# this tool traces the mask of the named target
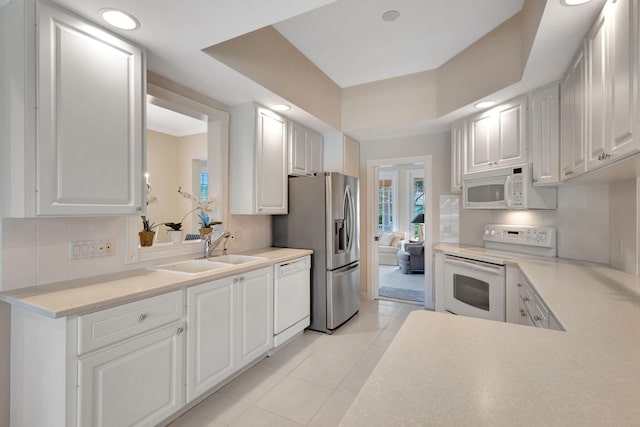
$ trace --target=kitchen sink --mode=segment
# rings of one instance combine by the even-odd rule
[[[223,255],[212,258],[210,262],[232,264],[242,264],[251,262],[264,261],[268,259],[264,257],[241,255]]]
[[[195,275],[204,273],[219,269],[230,267],[232,263],[228,262],[209,261],[209,260],[200,259],[198,260],[190,260],[150,267],[149,269],[155,271],[162,271],[190,275]]]

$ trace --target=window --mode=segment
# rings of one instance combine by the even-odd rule
[[[378,229],[380,232],[387,231],[395,231],[397,223],[397,171],[380,171],[379,176],[378,199]]]

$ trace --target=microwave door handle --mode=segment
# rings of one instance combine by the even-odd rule
[[[504,187],[505,195],[504,197],[505,201],[506,207],[510,209],[512,208],[512,175],[508,175],[505,182],[505,189]]]

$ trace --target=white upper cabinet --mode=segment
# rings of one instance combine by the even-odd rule
[[[249,103],[231,107],[230,128],[230,159],[229,198],[231,214],[284,214],[288,213],[287,196],[287,128],[285,119],[265,108]]]
[[[586,150],[586,77],[585,48],[579,50],[564,78],[561,83],[560,89],[561,107],[561,160],[561,173],[560,177],[562,181],[585,173],[587,164],[585,160]]]
[[[528,162],[527,143],[527,125],[526,121],[527,105],[527,96],[521,96],[499,106],[471,117],[469,123],[469,130],[466,154],[467,159],[466,172],[473,172],[495,168],[520,164]]]
[[[560,141],[559,116],[559,89],[558,84],[532,92],[530,100],[529,114],[531,159],[533,170],[533,185],[554,185],[559,183],[559,145]]]
[[[462,175],[464,172],[465,157],[464,152],[466,145],[467,122],[464,120],[452,124],[451,129],[451,160],[452,164],[451,169],[451,192],[458,193],[462,192]]]
[[[606,4],[587,37],[587,56],[588,98],[587,102],[588,120],[588,169],[596,169],[639,151],[640,145],[634,133],[637,122],[638,82],[637,72],[638,67],[635,62],[637,47],[637,26],[636,19],[638,2],[634,0],[616,0]]]
[[[66,11],[45,3],[28,1],[15,2],[2,8],[1,16],[2,24],[14,37],[5,37],[2,48],[11,71],[3,74],[3,80],[22,91],[22,98],[13,93],[3,100],[3,109],[12,112],[8,116],[3,114],[2,125],[8,128],[8,141],[3,141],[3,180],[9,178],[10,186],[4,195],[7,206],[5,216],[140,215],[145,205],[143,148],[145,137],[144,129],[145,63],[142,49],[105,30]]]
[[[328,172],[336,172],[359,178],[360,158],[360,145],[358,141],[340,132],[337,132],[325,135],[324,146],[324,170]]]
[[[288,151],[289,155],[288,170],[288,175],[298,176],[302,176],[318,174],[323,172],[323,136],[293,121],[289,121],[289,132]]]

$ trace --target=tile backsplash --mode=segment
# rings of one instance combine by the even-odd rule
[[[4,218],[2,222],[2,290],[7,290],[121,271],[125,268],[126,226],[126,217],[102,217],[100,218],[52,218],[24,219]],[[69,260],[69,241],[94,239],[108,239],[112,241],[113,256],[87,259]]]

